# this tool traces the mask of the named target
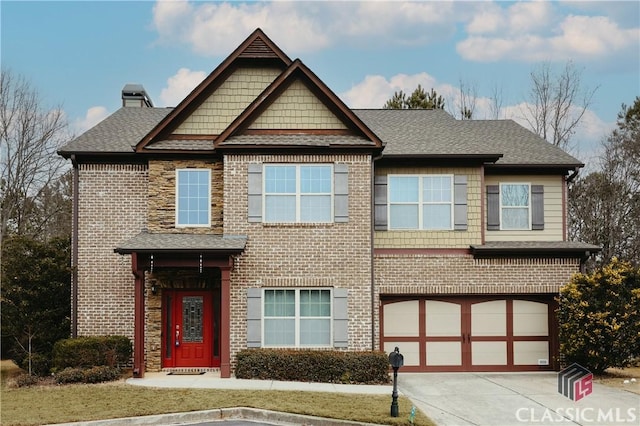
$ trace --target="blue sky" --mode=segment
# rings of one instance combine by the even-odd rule
[[[215,2],[193,1],[48,1],[1,1],[1,65],[27,78],[50,108],[61,104],[76,134],[84,131],[121,107],[120,92],[125,83],[142,83],[156,106],[174,106],[258,26],[292,58],[299,58],[352,108],[379,108],[396,90],[412,91],[419,83],[444,95],[450,112],[454,109],[461,84],[474,89],[477,97],[475,118],[492,118],[491,97],[500,92],[500,118],[512,118],[524,125],[524,108],[530,85],[530,72],[544,62],[559,71],[570,59],[581,72],[583,89],[598,89],[574,139],[572,153],[585,162],[592,160],[599,141],[612,129],[621,103],[631,104],[640,93],[640,1],[537,2],[441,1],[401,2]]]

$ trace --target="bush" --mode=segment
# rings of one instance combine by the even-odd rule
[[[613,259],[611,263],[588,275],[576,274],[568,285],[562,288],[558,299],[559,303],[558,317],[560,329],[560,350],[568,365],[575,362],[595,373],[601,373],[609,367],[628,367],[640,353],[640,269],[634,269],[630,264]]]
[[[241,351],[237,354],[235,374],[237,378],[315,382],[375,384],[387,383],[389,379],[389,365],[387,355],[381,352],[350,352],[307,350],[250,349]]]
[[[123,367],[130,362],[132,351],[131,342],[126,336],[96,336],[94,337],[81,337],[77,338],[60,340],[54,345],[53,352],[53,366],[55,371],[59,371],[68,367],[77,368],[87,368],[96,366]]]
[[[121,372],[119,368],[104,366],[96,366],[88,369],[78,368],[66,368],[55,375],[55,379],[57,384],[82,383],[97,383],[116,380],[120,378]]]
[[[41,378],[37,376],[26,373],[18,375],[13,379],[16,387],[28,387],[36,385],[40,383]]]

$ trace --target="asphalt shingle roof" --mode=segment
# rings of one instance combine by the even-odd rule
[[[437,110],[354,110],[354,112],[385,144],[384,157],[402,156],[501,156],[496,165],[545,165],[571,167],[582,166],[580,161],[511,120],[457,120],[445,111]],[[61,154],[67,156],[74,153],[133,153],[133,147],[167,115],[171,112],[171,108],[143,108],[128,107],[120,109],[97,125],[60,149]],[[233,136],[224,142],[224,146],[247,145],[279,145],[296,144],[300,146],[361,145],[366,141],[362,137],[350,136],[301,134],[297,135],[243,135]],[[212,150],[212,141],[192,140],[161,141],[148,145],[147,149],[167,150],[172,149],[197,150]]]
[[[575,241],[497,241],[495,242],[485,242],[485,244],[470,246],[472,250],[477,252],[488,251],[502,251],[507,252],[530,251],[536,251],[577,252],[581,251],[598,252],[602,250],[601,246]]]
[[[123,107],[118,110],[89,130],[67,144],[58,151],[61,155],[76,153],[133,153],[133,147],[161,121],[173,109],[169,108]]]
[[[187,251],[204,252],[209,251],[240,252],[244,250],[247,238],[244,236],[228,236],[208,234],[159,233],[155,233],[141,232],[132,238],[117,245],[114,251],[118,253],[145,252],[153,251],[158,252],[165,251],[169,252],[178,251]]]
[[[360,119],[386,143],[383,156],[440,155],[480,155],[503,154],[496,164],[507,165],[534,165],[538,164],[580,166],[581,162],[512,120],[457,120],[445,111],[440,109],[432,110],[353,110]]]

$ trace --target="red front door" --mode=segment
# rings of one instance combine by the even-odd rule
[[[218,351],[213,348],[218,342],[214,337],[214,320],[217,316],[214,312],[213,292],[204,290],[167,290],[164,299],[164,310],[163,367],[211,367],[219,365]]]

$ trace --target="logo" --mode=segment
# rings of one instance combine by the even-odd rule
[[[578,401],[588,395],[592,393],[593,387],[593,375],[590,371],[576,363],[575,363],[558,372],[558,392],[570,399],[574,401]]]

